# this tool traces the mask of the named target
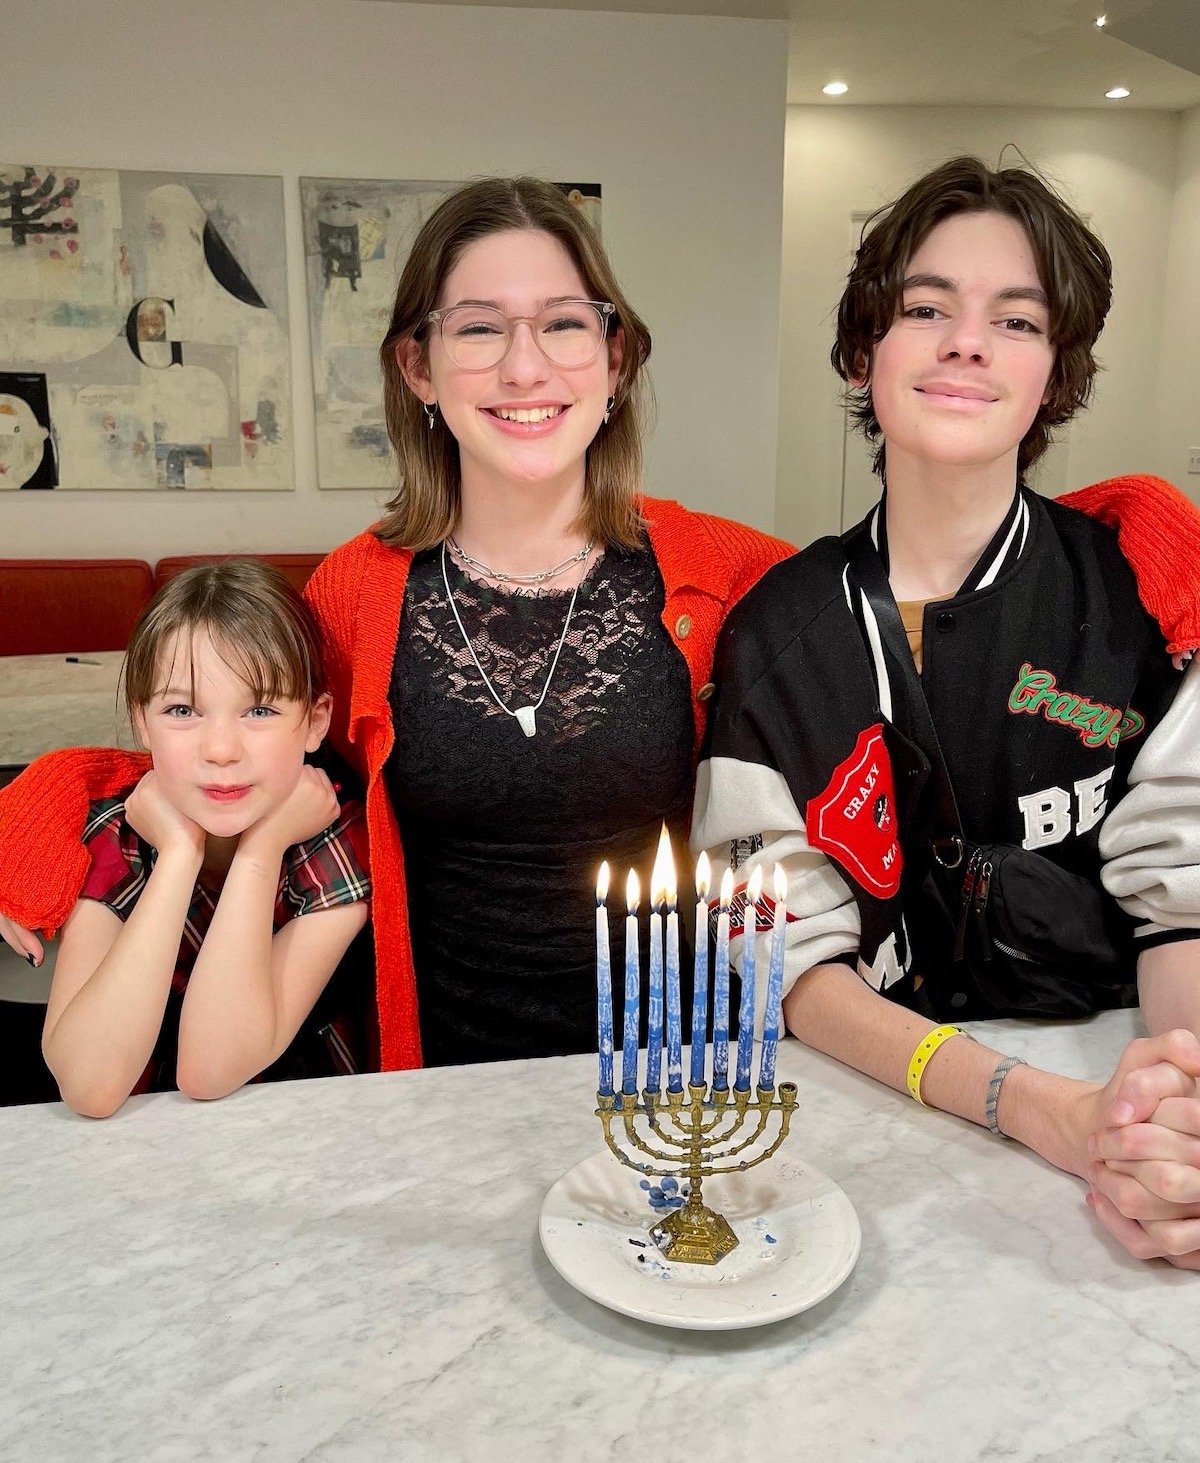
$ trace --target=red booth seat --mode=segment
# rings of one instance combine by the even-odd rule
[[[148,562],[128,559],[62,560],[39,559],[35,560],[0,560],[0,656],[124,650],[136,619],[152,594],[154,580]]]

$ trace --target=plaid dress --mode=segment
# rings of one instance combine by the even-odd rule
[[[287,849],[281,867],[273,915],[274,932],[294,918],[370,898],[365,815],[361,803],[345,801],[336,820],[315,837]],[[91,804],[82,837],[92,863],[80,896],[105,904],[124,922],[141,896],[158,853],[140,838],[125,819],[125,794]],[[172,981],[172,994],[153,1056],[134,1092],[173,1089],[179,1005],[196,959],[215,912],[219,896],[197,880],[186,917]]]

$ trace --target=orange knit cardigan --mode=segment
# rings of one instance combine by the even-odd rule
[[[335,711],[331,740],[365,779],[377,959],[376,988],[383,1070],[421,1065],[415,977],[409,934],[403,857],[398,828],[381,773],[393,740],[388,688],[411,553],[384,547],[369,530],[333,552],[321,564],[305,590],[325,633]],[[74,749],[43,756],[0,794],[0,912],[28,927],[55,933],[70,913],[86,875],[89,860],[79,840],[89,802],[131,787],[149,766],[146,756],[99,749]],[[699,751],[717,635],[729,610],[769,567],[792,551],[789,546],[754,530],[662,500],[644,499],[640,504],[666,590],[663,624],[689,666]],[[1117,528],[1120,548],[1137,573],[1142,602],[1159,623],[1172,653],[1200,647],[1200,514],[1183,495],[1160,479],[1131,475],[1110,480],[1059,499]]]
[[[364,778],[372,882],[381,1067],[388,1070],[421,1066],[415,975],[409,931],[403,853],[397,824],[382,774],[394,738],[388,691],[411,553],[386,547],[368,530],[328,555],[304,591],[323,628],[334,709],[330,740]],[[95,749],[55,752],[38,760],[0,796],[0,911],[30,928],[58,929],[72,910],[89,862],[79,839],[89,802],[132,786],[150,765],[146,756]],[[717,635],[729,610],[769,567],[792,552],[790,545],[742,525],[685,509],[677,503],[646,498],[640,505],[666,590],[662,623],[688,665],[692,687],[696,753],[702,734]]]

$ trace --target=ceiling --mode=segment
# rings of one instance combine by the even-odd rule
[[[788,99],[790,103],[849,104],[1102,107],[1119,106],[1180,111],[1200,104],[1200,5],[1197,0],[1110,0],[1107,27],[1098,30],[1093,23],[1106,0],[646,0],[427,0],[431,3],[493,4],[516,8],[588,10],[787,19],[790,25]],[[840,100],[823,97],[821,86],[834,79],[848,82],[851,91]],[[1104,91],[1119,84],[1129,88],[1131,96],[1120,103],[1105,100]]]

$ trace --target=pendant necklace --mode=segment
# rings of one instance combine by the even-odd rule
[[[449,584],[446,563],[446,541],[443,540],[441,552],[442,576],[449,604],[465,645],[488,691],[501,711],[517,720],[525,736],[532,739],[536,732],[536,713],[544,702],[562,650],[572,617],[577,597],[579,584],[574,587],[563,628],[541,694],[536,702],[511,709],[502,701],[476,654],[462,621]]]

